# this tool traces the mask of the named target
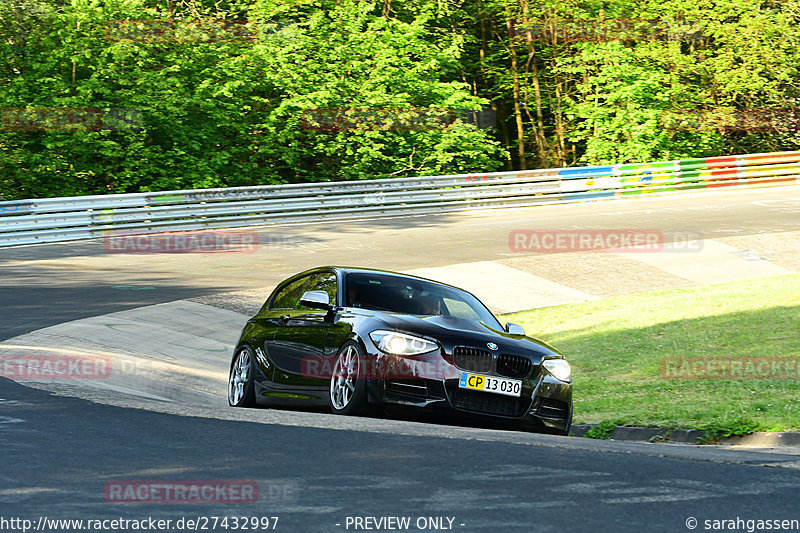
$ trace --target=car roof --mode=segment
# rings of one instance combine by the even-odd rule
[[[470,292],[462,288],[420,276],[392,271],[371,268],[328,265],[329,266],[322,266],[307,270],[301,274],[304,274],[318,271],[329,270],[333,270],[345,274],[355,273],[362,274],[378,274],[404,278],[414,279],[436,284],[456,289],[463,292]]]

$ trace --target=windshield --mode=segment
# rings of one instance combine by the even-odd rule
[[[388,275],[365,273],[356,273],[347,275],[346,286],[346,306],[421,316],[443,316],[477,321],[493,328],[502,329],[501,325],[490,311],[475,297],[464,291],[431,282]]]

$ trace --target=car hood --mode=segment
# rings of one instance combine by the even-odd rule
[[[438,340],[449,351],[452,346],[469,346],[486,350],[488,342],[498,344],[498,353],[522,354],[536,356],[538,360],[543,356],[562,355],[557,350],[546,343],[532,337],[520,335],[513,335],[501,330],[495,329],[476,321],[457,318],[438,316],[415,316],[402,314],[376,313],[374,318],[379,318],[391,329],[407,333],[420,335]]]

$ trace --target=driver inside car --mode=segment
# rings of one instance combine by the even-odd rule
[[[431,295],[425,295],[419,297],[418,302],[420,306],[420,310],[419,314],[424,315],[440,315],[440,303],[439,299]]]

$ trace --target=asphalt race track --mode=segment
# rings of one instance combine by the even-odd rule
[[[279,517],[274,530],[292,532],[432,530],[537,532],[556,531],[674,531],[707,530],[704,520],[800,520],[800,449],[742,449],[602,441],[448,425],[445,421],[351,418],[293,410],[242,410],[85,390],[72,383],[28,386],[0,377],[0,531],[22,531],[1,519],[52,519],[131,519],[191,520],[230,517],[226,525],[204,530],[231,531],[232,517]],[[259,229],[261,247],[248,254],[107,254],[100,241],[0,249],[0,339],[14,344],[16,337],[74,321],[179,300],[209,300],[222,293],[264,294],[285,276],[315,265],[334,264],[464,274],[469,263],[530,271],[539,266],[509,249],[509,233],[515,229],[646,228],[706,240],[712,261],[729,248],[751,276],[799,271],[795,253],[800,246],[800,186],[706,192],[591,203],[315,225],[300,225]],[[234,479],[258,488],[258,497],[242,503],[229,494],[210,503],[121,502],[108,491],[129,481],[216,483]],[[705,283],[708,275],[699,264],[671,270],[652,262],[639,265],[642,275],[627,290]],[[579,285],[587,259],[575,257],[564,263],[540,265],[550,283],[567,285],[574,292],[553,290],[552,298],[607,295]],[[411,526],[399,530],[386,517],[409,517]],[[52,531],[77,531],[77,527],[51,527]],[[786,243],[794,243],[795,255],[785,253]],[[630,258],[615,258],[629,269]],[[196,530],[174,526],[164,531]],[[101,530],[126,531],[119,525]],[[226,368],[230,353],[220,356]]]
[[[106,406],[69,398],[57,398],[1,380],[0,394],[19,403],[2,408],[6,415],[25,421],[4,424],[0,435],[4,452],[2,502],[3,516],[97,519],[155,517],[174,520],[201,515],[230,516],[279,516],[278,531],[345,531],[346,516],[455,516],[455,531],[683,531],[687,518],[797,517],[798,470],[750,465],[783,461],[783,457],[736,451],[719,460],[661,457],[621,446],[617,450],[573,449],[557,441],[588,439],[550,437],[550,446],[452,438],[332,430],[186,417]],[[178,505],[105,503],[104,484],[118,479],[190,480],[244,479],[258,482],[262,495],[257,504]]]

